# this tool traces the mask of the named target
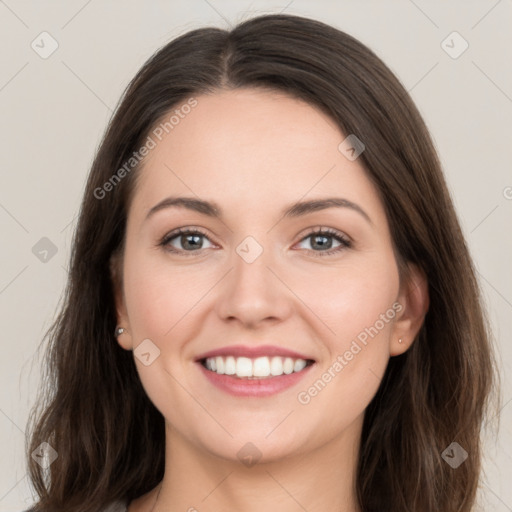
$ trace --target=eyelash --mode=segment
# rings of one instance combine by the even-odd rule
[[[334,238],[341,244],[337,247],[326,251],[315,251],[311,249],[306,250],[316,257],[332,256],[345,249],[352,247],[352,242],[345,236],[336,230],[329,228],[320,228],[305,235],[300,241],[301,242],[314,235],[322,235]],[[173,253],[187,256],[191,256],[200,251],[186,251],[180,250],[168,245],[172,240],[181,235],[199,235],[209,239],[207,234],[198,228],[188,229],[190,228],[180,228],[165,235],[158,244],[158,246],[164,247],[165,250]]]

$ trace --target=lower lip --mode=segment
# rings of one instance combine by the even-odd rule
[[[242,379],[235,376],[223,375],[217,373],[206,369],[199,361],[198,364],[200,368],[208,380],[220,389],[232,395],[237,396],[246,397],[250,396],[257,397],[263,397],[276,394],[295,385],[308,374],[314,363],[306,367],[299,372],[295,372],[291,374],[259,379]]]

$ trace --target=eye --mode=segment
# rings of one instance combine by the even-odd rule
[[[171,252],[180,253],[187,253],[197,252],[206,247],[203,247],[203,239],[209,240],[206,234],[197,228],[189,229],[181,228],[165,235],[159,243],[160,246]],[[176,247],[177,244],[182,247]]]
[[[351,241],[344,235],[336,230],[329,228],[317,228],[316,231],[311,232],[302,239],[300,243],[311,239],[310,245],[311,249],[306,249],[309,251],[315,256],[327,256],[332,255],[352,246]],[[332,249],[333,244],[332,239],[337,241],[339,245]]]
[[[180,228],[165,235],[161,240],[158,245],[164,247],[165,250],[187,256],[192,255],[191,253],[198,252],[202,249],[214,247],[212,243],[210,247],[203,247],[203,240],[206,239],[211,243],[206,233],[197,228]],[[332,255],[352,246],[351,240],[339,231],[329,228],[316,228],[316,230],[311,232],[302,239],[300,243],[312,239],[310,245],[311,249],[306,248],[313,256],[327,256]],[[333,247],[333,239],[338,242],[338,246]]]

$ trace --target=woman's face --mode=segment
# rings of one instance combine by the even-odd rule
[[[376,392],[390,356],[406,350],[414,334],[406,317],[407,290],[401,288],[384,207],[358,159],[342,141],[346,138],[331,119],[312,106],[277,92],[247,89],[197,96],[195,107],[182,109],[173,124],[149,134],[156,144],[147,157],[129,210],[123,268],[123,293],[118,295],[118,322],[129,331],[118,338],[123,348],[134,349],[135,362],[144,388],[175,436],[194,448],[234,461],[248,455],[266,461],[301,454],[343,439],[357,439],[365,409]],[[215,203],[213,211],[204,206],[195,209],[164,202],[170,197]],[[328,199],[337,199],[340,206],[298,207],[286,214],[293,204]],[[174,234],[178,231],[200,230],[200,234]]]

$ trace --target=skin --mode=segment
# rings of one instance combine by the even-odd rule
[[[421,326],[428,306],[427,282],[415,266],[411,266],[408,278],[400,279],[384,207],[360,160],[348,160],[337,148],[345,138],[333,120],[313,106],[278,92],[249,89],[195,96],[199,104],[162,139],[146,158],[128,214],[121,284],[116,287],[118,323],[127,329],[117,340],[124,349],[133,350],[147,338],[160,349],[160,355],[147,367],[135,356],[136,367],[147,395],[166,419],[166,468],[155,511],[248,511],[280,510],[284,512],[332,510],[354,512],[359,510],[355,496],[355,475],[364,411],[376,393],[390,357],[406,352]],[[208,350],[236,344],[273,344],[307,354],[317,362],[308,375],[295,386],[270,397],[236,398],[211,385],[193,359]],[[300,404],[296,394],[309,388],[351,345],[352,341],[397,302],[403,307],[308,404]],[[358,204],[372,220],[349,208],[330,208],[295,218],[281,218],[280,211],[292,202],[338,196]],[[215,201],[223,210],[222,220],[177,207],[162,209],[145,221],[148,210],[170,194]],[[206,232],[197,249],[185,249],[188,238],[177,236],[170,245],[182,254],[172,253],[157,244],[165,235],[179,228],[197,227]],[[337,230],[352,241],[352,246],[330,255],[314,255],[341,246],[335,238],[326,239],[331,245],[324,249],[315,246],[315,237],[306,237],[320,226]],[[248,264],[235,250],[246,236],[252,236],[264,250],[254,262]],[[249,441],[262,453],[258,463],[248,468],[240,462],[236,453]],[[161,486],[129,504],[129,512],[151,511]]]

